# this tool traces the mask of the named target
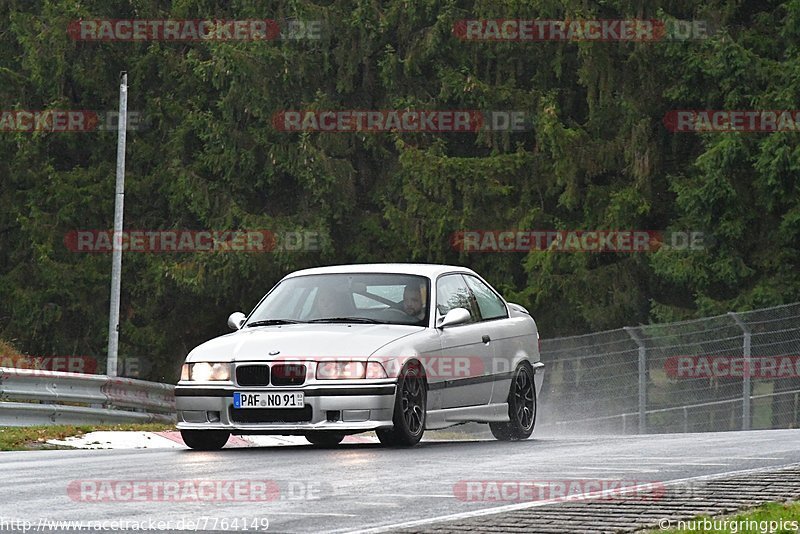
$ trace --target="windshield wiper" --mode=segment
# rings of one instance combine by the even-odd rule
[[[307,322],[312,323],[354,323],[377,324],[389,324],[384,321],[381,321],[374,319],[362,317],[334,317],[330,318],[326,318],[314,319]]]
[[[261,320],[252,322],[244,325],[248,327],[267,326],[277,325],[294,324],[299,324],[303,322],[301,321],[286,319],[269,319],[267,320]]]

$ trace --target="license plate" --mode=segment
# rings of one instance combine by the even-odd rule
[[[302,408],[304,405],[304,392],[266,392],[234,392],[233,396],[234,408]]]

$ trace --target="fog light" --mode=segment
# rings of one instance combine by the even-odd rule
[[[206,423],[207,421],[206,413],[204,411],[196,410],[185,410],[181,412],[181,417],[184,422],[191,423]]]
[[[219,422],[220,420],[220,412],[218,411],[208,411],[207,413],[207,417],[209,422]]]
[[[355,422],[368,421],[370,414],[370,410],[342,410],[342,421],[347,422]]]

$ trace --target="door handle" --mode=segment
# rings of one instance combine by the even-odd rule
[[[484,343],[488,343],[492,340],[491,339],[489,335],[483,335],[482,338],[482,342]]]

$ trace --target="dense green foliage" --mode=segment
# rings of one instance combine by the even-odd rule
[[[515,0],[230,0],[0,0],[0,109],[116,109],[119,71],[129,72],[130,108],[145,113],[149,128],[129,133],[125,225],[129,229],[307,229],[325,236],[322,251],[258,254],[126,254],[123,263],[121,355],[153,359],[149,379],[174,380],[179,362],[193,345],[225,331],[227,312],[250,307],[283,273],[320,264],[383,261],[449,262],[471,266],[514,300],[532,309],[546,337],[652,321],[676,319],[799,300],[800,292],[800,133],[670,133],[661,120],[672,109],[796,109],[800,100],[800,1],[664,2]],[[75,229],[107,229],[112,226],[116,133],[0,132],[0,335],[30,354],[90,354],[102,359],[105,352],[111,257],[106,254],[77,254],[66,249],[63,235]],[[719,29],[710,39],[672,42],[516,43],[464,42],[453,36],[453,23],[461,18],[667,18],[715,20]],[[660,251],[654,254],[504,253],[465,254],[450,247],[451,233],[470,228],[586,229],[605,228],[702,231],[714,236],[713,246],[701,251]],[[277,110],[307,109],[464,109],[524,111],[533,123],[530,131],[434,134],[374,133],[280,133],[270,122]],[[321,39],[260,42],[78,42],[67,36],[67,25],[78,18],[288,18],[325,21]]]

